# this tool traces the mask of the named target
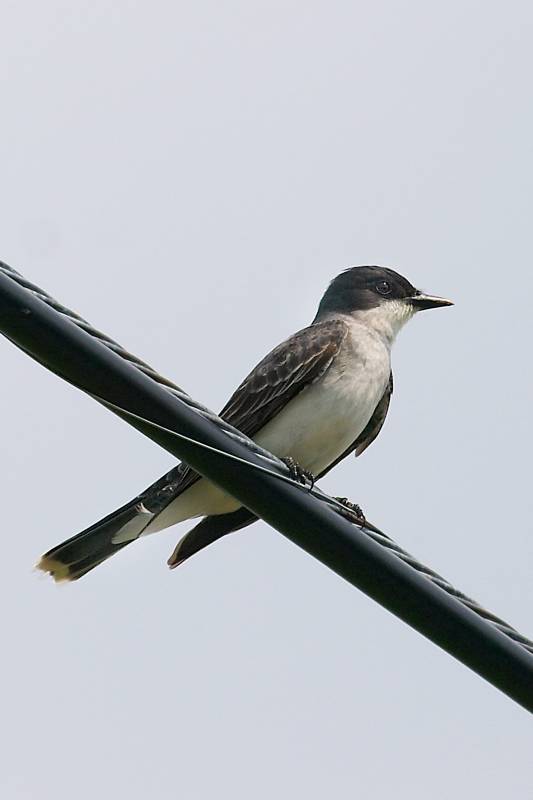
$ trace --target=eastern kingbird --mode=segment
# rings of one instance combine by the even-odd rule
[[[399,330],[417,311],[452,305],[451,301],[422,293],[392,269],[374,266],[348,268],[332,281],[321,300],[313,324],[296,333],[274,349],[256,366],[231,397],[220,416],[275,455],[292,460],[319,479],[351,452],[360,455],[378,435],[386,417],[392,392],[391,346]],[[138,538],[191,518],[205,518],[180,540],[168,562],[172,568],[223,535],[249,525],[257,518],[232,497],[181,463],[131,501],[84,531],[50,550],[41,559],[37,567],[53,576],[56,581],[77,579]]]

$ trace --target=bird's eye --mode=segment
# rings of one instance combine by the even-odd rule
[[[376,285],[376,291],[382,295],[388,295],[392,292],[392,288],[390,283],[385,280],[381,280]]]

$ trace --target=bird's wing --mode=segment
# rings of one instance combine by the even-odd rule
[[[348,326],[341,320],[332,320],[312,325],[296,333],[269,353],[252,371],[239,386],[219,415],[247,436],[252,437],[304,388],[322,376],[330,366],[348,332]],[[156,514],[201,477],[185,464],[180,464],[143,492],[139,498],[151,512]]]
[[[381,430],[385,421],[389,408],[391,396],[393,392],[393,376],[391,371],[388,384],[382,397],[375,409],[372,416],[364,429],[361,433],[342,454],[317,477],[320,478],[332,469],[342,460],[352,452],[355,451],[356,457],[362,454],[376,438]]]
[[[222,411],[220,416],[246,435],[252,437],[303,389],[323,375],[328,369],[339,350],[348,330],[347,326],[342,320],[333,320],[310,326],[292,336],[269,353],[255,368],[237,389]]]

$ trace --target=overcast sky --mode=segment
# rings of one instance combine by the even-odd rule
[[[310,321],[329,279],[349,264],[393,265],[420,288],[455,299],[455,308],[421,315],[402,332],[394,351],[395,395],[382,436],[360,460],[348,459],[323,481],[324,489],[360,502],[370,519],[431,566],[528,635],[533,635],[531,260],[533,7],[527,2],[190,2],[3,2],[0,14],[0,257],[217,410],[246,373],[272,346]],[[39,554],[125,502],[173,465],[167,453],[1,339],[2,389],[2,622],[0,795],[7,800],[112,797],[205,800],[212,798],[369,798],[530,797],[532,738],[530,714],[262,523],[218,543],[171,573],[164,564],[186,524],[141,541],[77,583],[59,587],[32,571]]]

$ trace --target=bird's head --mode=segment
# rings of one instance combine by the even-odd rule
[[[373,327],[380,328],[393,338],[403,325],[418,311],[453,305],[452,301],[436,296],[426,294],[415,288],[407,279],[390,268],[375,266],[361,266],[348,268],[333,279],[321,300],[315,321],[333,315],[349,315],[366,322]]]

